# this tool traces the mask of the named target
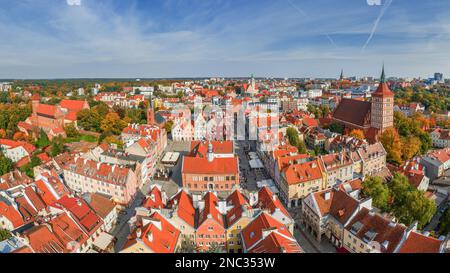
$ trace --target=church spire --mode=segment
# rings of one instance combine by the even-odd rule
[[[343,69],[341,69],[340,80],[342,81],[344,78]]]
[[[383,64],[381,77],[380,78],[380,83],[385,83],[386,82],[385,75],[384,64]]]

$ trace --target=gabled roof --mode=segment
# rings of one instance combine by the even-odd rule
[[[440,253],[443,242],[441,240],[412,231],[407,238],[400,248],[398,252],[401,253]]]
[[[380,214],[370,212],[370,210],[366,208],[362,208],[355,216],[345,228],[367,244],[373,241],[378,242],[381,246],[380,252],[392,253],[401,241],[403,237],[406,227],[400,224],[393,223],[387,219],[383,218]],[[351,231],[354,225],[358,225],[358,229]]]
[[[142,206],[150,210],[153,209],[160,209],[164,208],[165,205],[163,201],[162,194],[160,190],[157,186],[153,186],[151,190],[148,195],[144,201]]]
[[[114,202],[109,198],[100,194],[96,193],[90,193],[86,195],[86,200],[91,208],[95,211],[97,215],[104,219],[114,210],[116,209],[116,206]]]
[[[330,208],[330,213],[336,220],[342,224],[345,224],[353,214],[358,207],[359,206],[359,202],[344,191],[335,191]]]
[[[233,193],[228,196],[226,200],[227,206],[232,206],[232,208],[228,211],[226,215],[228,227],[232,226],[235,223],[244,215],[245,211],[250,210],[252,210],[252,208],[249,204],[247,199],[246,198],[240,191],[241,190],[236,189]]]
[[[212,219],[217,222],[217,223],[223,227],[225,227],[225,224],[223,220],[223,216],[218,209],[218,203],[219,201],[217,196],[211,192],[207,192],[204,197],[203,199],[205,204],[203,210],[199,212],[199,217],[198,224],[199,228],[207,219]]]
[[[0,198],[0,215],[4,217],[9,220],[12,224],[14,228],[17,228],[23,225],[24,225],[24,221],[21,215],[17,209],[10,203],[2,198]]]
[[[268,210],[272,215],[277,209],[279,210],[288,217],[290,217],[290,215],[286,209],[283,205],[278,197],[274,194],[272,192],[268,187],[264,186],[258,191],[258,201],[257,206],[263,210]]]
[[[289,231],[284,225],[268,214],[263,212],[251,222],[243,229],[241,234],[245,248],[248,252],[267,253],[295,252],[297,253],[302,251],[295,239]]]
[[[36,192],[34,187],[33,186],[29,186],[25,188],[25,194],[28,198],[32,204],[38,211],[42,210],[46,208],[46,206],[42,199],[40,197]]]
[[[177,244],[178,238],[181,232],[171,224],[161,215],[157,212],[155,212],[148,218],[143,218],[141,223],[139,225],[131,234],[124,248],[125,249],[134,244],[138,238],[149,248],[156,253],[173,253]],[[143,226],[142,225],[143,222],[147,222],[149,223]]]
[[[57,201],[53,206],[58,207],[62,207],[66,209],[66,210],[70,212],[74,220],[78,222],[79,225],[83,228],[85,232],[89,234],[92,234],[104,223],[85,202],[83,199],[79,198],[69,197],[66,195]]]
[[[87,101],[75,100],[61,100],[60,105],[61,108],[64,108],[73,111],[79,111],[83,109],[86,102]]]
[[[322,179],[323,176],[317,158],[316,160],[288,166],[287,168],[283,170],[283,174],[286,180],[289,185],[294,185],[302,183],[319,179]]]
[[[49,221],[48,223],[52,228],[53,232],[56,236],[65,246],[69,246],[71,243],[75,242],[81,245],[89,238],[66,213],[62,213],[57,216]]]
[[[54,233],[52,233],[46,225],[40,225],[26,231],[24,235],[28,240],[30,245],[34,252],[41,253],[62,253],[66,252],[64,245],[60,242]]]
[[[383,82],[384,83],[380,83],[377,89],[373,94],[372,92],[372,96],[379,97],[393,97],[394,95],[394,94],[390,89],[387,83]]]
[[[370,115],[371,107],[371,103],[369,102],[350,99],[344,99],[340,103],[335,110],[333,114],[333,118],[338,119],[342,121],[357,125],[362,127],[362,126],[366,125],[366,118]]]
[[[169,208],[176,208],[177,216],[192,227],[194,228],[195,226],[195,209],[193,205],[193,201],[191,196],[183,190],[179,192],[173,197],[169,200],[168,205]]]

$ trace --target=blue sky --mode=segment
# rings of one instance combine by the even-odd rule
[[[389,76],[428,77],[438,71],[450,76],[450,0],[380,0],[382,5],[370,5],[364,0],[142,0],[0,0],[0,78],[153,77],[249,76],[252,72],[255,76],[296,77],[337,77],[343,68],[345,75],[378,76],[383,60]]]

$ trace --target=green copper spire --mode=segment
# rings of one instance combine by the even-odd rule
[[[382,72],[380,80],[381,83],[385,83],[386,81],[385,77],[384,64],[383,65]]]

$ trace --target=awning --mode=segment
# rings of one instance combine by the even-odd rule
[[[260,169],[264,168],[264,166],[261,160],[259,159],[253,159],[249,161],[250,167],[253,169]]]
[[[114,235],[113,237],[111,234],[104,232],[102,232],[95,240],[93,244],[98,248],[101,250],[105,250],[110,246],[114,239]]]

